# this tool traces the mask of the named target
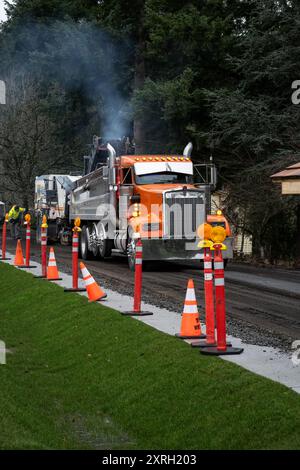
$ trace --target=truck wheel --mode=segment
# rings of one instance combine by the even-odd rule
[[[98,232],[96,226],[94,222],[91,228],[90,228],[88,232],[90,232],[91,248],[91,252],[94,258],[97,258],[98,254],[99,256],[98,241]]]
[[[136,245],[134,241],[128,235],[127,253],[128,259],[128,264],[129,268],[133,273],[135,270],[135,249]],[[143,261],[142,263],[142,267],[143,271],[148,271],[151,266],[151,261]]]
[[[111,256],[111,253],[113,246],[114,241],[107,238],[107,234],[104,226],[102,223],[99,229],[98,228],[99,250],[99,254],[101,258],[106,258]]]
[[[88,248],[88,230],[87,226],[84,225],[80,234],[80,251],[82,259],[86,260],[91,259],[92,256]]]
[[[135,242],[128,233],[127,246],[127,256],[129,269],[134,272],[135,270],[135,250],[136,246]]]

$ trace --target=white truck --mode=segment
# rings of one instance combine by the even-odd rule
[[[35,203],[36,229],[36,238],[38,243],[40,240],[40,228],[43,215],[47,215],[48,225],[48,238],[52,241],[60,241],[61,244],[69,244],[71,237],[69,219],[69,211],[68,196],[74,184],[80,177],[80,176],[57,174],[49,174],[36,177],[35,184]]]

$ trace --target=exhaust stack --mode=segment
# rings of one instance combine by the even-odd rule
[[[115,169],[116,159],[116,152],[113,146],[109,143],[108,142],[107,146],[109,162],[109,166],[110,170]],[[113,182],[112,180],[112,184],[115,184],[115,177]]]
[[[186,157],[191,157],[192,152],[193,148],[193,146],[192,142],[189,142],[185,148],[183,154]]]
[[[116,195],[116,167],[115,169],[116,161],[116,151],[113,146],[109,143],[107,143],[108,157],[109,177],[110,203],[111,207],[112,207],[116,208],[116,204],[117,200]]]

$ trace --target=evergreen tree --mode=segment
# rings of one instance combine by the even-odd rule
[[[299,160],[299,108],[291,103],[291,84],[298,76],[300,63],[298,42],[300,17],[300,7],[297,2],[291,2],[266,0],[255,4],[255,8],[244,32],[237,40],[235,55],[231,55],[228,61],[232,71],[232,76],[237,76],[232,85],[213,92],[206,90],[206,96],[211,109],[212,126],[208,133],[203,133],[203,129],[199,128],[199,138],[208,137],[207,145],[214,149],[214,154],[220,165],[221,173],[226,182],[230,197],[228,201],[230,207],[247,207],[246,229],[253,235],[254,249],[258,256],[267,252],[270,241],[270,221],[277,222],[285,231],[289,225],[293,227],[295,240],[297,223],[290,218],[288,224],[281,214],[288,212],[291,205],[295,209],[296,199],[282,199],[278,189],[270,182],[270,175],[278,169]],[[281,256],[288,256],[295,247],[290,244],[288,251],[282,250]],[[270,243],[275,243],[276,235],[274,231],[274,240]]]
[[[129,133],[134,134],[138,152],[180,152],[187,141],[192,139],[196,146],[195,157],[204,160],[212,154],[220,170],[221,184],[226,190],[227,215],[236,226],[253,235],[254,247],[257,254],[265,254],[272,259],[287,256],[296,248],[295,241],[300,220],[292,214],[300,214],[297,199],[283,199],[269,177],[272,172],[299,159],[299,108],[291,103],[291,83],[298,79],[300,6],[295,0],[189,0],[101,0],[18,0],[7,3],[8,19],[0,28],[0,78],[18,77],[17,83],[27,80],[35,82],[34,97],[40,104],[39,111],[42,121],[49,123],[51,146],[59,145],[72,155],[71,149],[78,148],[78,160],[65,156],[67,163],[77,166],[93,132],[116,138]],[[281,222],[286,229],[288,244],[278,235]],[[27,109],[22,97],[22,108]]]

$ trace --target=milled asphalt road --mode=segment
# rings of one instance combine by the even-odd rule
[[[291,342],[300,338],[300,271],[269,267],[257,267],[245,264],[229,263],[225,273],[227,320],[228,333],[240,338],[249,343],[263,345],[274,346],[291,352]],[[204,320],[203,270],[199,262],[176,263],[172,262],[153,263],[149,270],[143,273],[143,300],[159,307],[174,311],[181,312],[188,278],[193,278],[195,285],[200,314]],[[87,261],[86,265],[99,283],[103,286],[127,295],[133,295],[134,274],[128,270],[126,257],[116,255],[104,261],[98,260]],[[71,272],[71,247],[67,246],[54,245],[58,266],[65,272]],[[40,261],[40,248],[32,241],[32,258]],[[15,241],[8,239],[7,244],[8,249],[13,252],[15,248]],[[25,255],[25,240],[22,243]]]

